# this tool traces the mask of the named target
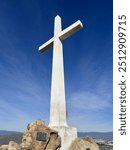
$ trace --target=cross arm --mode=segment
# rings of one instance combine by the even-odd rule
[[[43,52],[49,48],[51,48],[53,45],[54,38],[52,38],[45,43],[39,47],[39,51]]]
[[[68,37],[76,32],[82,28],[83,28],[83,26],[80,20],[78,20],[78,21],[74,23],[70,26],[65,29],[59,34],[59,38],[62,40],[66,39]]]

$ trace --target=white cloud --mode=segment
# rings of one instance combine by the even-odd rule
[[[31,105],[26,106],[26,109],[28,109],[28,111],[25,111],[25,110],[21,108],[16,106],[16,101],[11,103],[12,102],[9,102],[4,99],[5,100],[0,99],[0,129],[2,130],[6,130],[4,129],[9,130],[20,131],[24,131],[26,128],[27,124],[33,121],[34,120],[41,118],[41,119],[44,118],[43,120],[46,122],[48,121],[46,113],[46,110],[45,112],[43,107],[43,113],[40,112],[41,109],[40,107],[40,110],[34,108],[37,106],[32,102],[32,103],[29,104]]]
[[[101,88],[93,92],[93,93],[89,91],[81,91],[73,93],[72,94],[68,102],[69,111],[68,120],[70,126],[74,126],[78,128],[78,131],[86,132],[89,131],[97,131],[101,132],[106,131],[112,131],[112,97],[111,93],[108,92],[104,90],[102,93],[96,91],[100,90],[101,90]]]
[[[91,110],[99,110],[111,107],[111,105],[107,96],[106,94],[106,97],[104,96],[99,95],[94,93],[88,92],[76,92],[78,93],[73,93],[70,98],[69,103],[71,103],[72,106],[78,109]]]
[[[77,127],[78,131],[83,132],[93,132],[91,131],[106,132],[114,130],[112,128],[112,120],[103,121],[105,120],[103,118],[98,116],[98,114],[93,114],[89,115],[85,114],[83,115],[76,115],[70,118],[69,119],[68,121],[71,126]]]
[[[46,75],[46,70],[44,66],[39,66],[39,62],[35,63],[33,59],[31,61],[27,54],[19,50],[14,53],[12,52],[14,52],[13,48],[8,45],[10,49],[10,53],[7,49],[0,55],[1,60],[0,67],[0,121],[0,129],[7,130],[24,131],[28,123],[36,119],[40,118],[47,122],[49,117],[48,118],[49,108],[49,94],[48,81]],[[6,52],[8,51],[9,53]],[[35,67],[36,69],[33,68]]]

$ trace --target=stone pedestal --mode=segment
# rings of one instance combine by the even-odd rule
[[[77,137],[77,129],[72,127],[68,127],[64,126],[56,127],[52,126],[54,127],[49,127],[51,128],[59,132],[57,133],[60,135],[61,139],[61,146],[60,150],[69,150],[69,148],[71,145],[72,141],[74,141]]]

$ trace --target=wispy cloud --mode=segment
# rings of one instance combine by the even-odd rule
[[[72,106],[78,109],[83,110],[83,109],[86,110],[99,110],[111,107],[111,105],[109,100],[108,98],[110,97],[100,95],[97,94],[97,95],[94,93],[88,92],[84,92],[80,91],[82,92],[73,93],[70,99],[70,102]]]
[[[97,78],[97,80],[95,80],[95,84],[92,85],[91,88],[89,87],[77,88],[77,90],[73,91],[67,99],[68,109],[68,120],[70,125],[75,126],[77,127],[79,131],[111,131],[112,129],[112,87],[111,80],[108,75],[104,72],[99,76],[94,78]],[[88,79],[84,79],[84,84],[90,82]],[[93,71],[89,72],[92,73],[92,72]]]
[[[47,73],[45,68],[44,65],[39,65],[39,62],[35,63],[35,60],[29,58],[27,54],[20,49],[16,51],[15,52],[16,46],[13,45],[11,46],[7,43],[6,47],[4,52],[1,53],[0,74],[0,121],[0,129],[17,130],[24,130],[28,122],[32,121],[33,119],[42,118],[43,118],[44,121],[48,122],[49,117],[49,93],[50,95],[49,84],[50,80],[48,80]],[[7,122],[11,124],[7,124],[7,123]],[[9,48],[10,52],[8,50]]]
[[[75,115],[76,116],[70,117],[68,119],[69,125],[74,126],[72,127],[77,127],[78,131],[83,132],[89,132],[96,131],[101,132],[112,131],[112,120],[106,119],[108,120],[104,120],[105,117],[107,117],[103,115],[103,117],[100,113],[94,114],[96,113],[90,113],[86,114],[88,113],[80,114],[80,116],[77,112]]]
[[[1,103],[0,110],[0,118],[1,122],[0,125],[0,129],[4,129],[13,130],[19,131],[25,128],[26,127],[25,124],[27,124],[27,121],[32,119],[30,115],[26,112],[23,112],[25,111],[18,109],[20,108],[15,107],[13,101],[12,103],[6,102],[5,98],[4,100],[0,99],[0,105]]]
[[[53,19],[57,12],[60,13],[63,18],[63,27],[70,24],[74,20],[79,18],[67,14],[72,11],[71,7],[62,7],[63,3],[53,4],[49,10],[46,6],[50,7],[50,3],[46,3],[42,1],[33,1],[29,2],[24,0],[20,2],[1,2],[0,16],[1,20],[0,29],[0,129],[17,130],[24,130],[28,122],[32,121],[33,119],[40,118],[47,122],[49,119],[49,114],[51,71],[52,51],[49,51],[42,55],[37,50],[42,41],[45,41],[51,37],[53,33]],[[110,56],[112,47],[111,45],[112,36],[110,35],[110,18],[105,16],[101,23],[107,22],[103,29],[99,21],[95,26],[96,19],[100,18],[103,2],[98,3],[100,11],[96,13],[94,12],[90,15],[89,11],[94,7],[93,3],[89,9],[84,9],[85,5],[80,9],[87,12],[85,13],[91,16],[85,16],[81,10],[79,15],[83,19],[84,25],[84,29],[78,34],[82,36],[77,38],[75,36],[69,40],[72,42],[64,42],[65,74],[66,85],[66,90],[68,118],[70,125],[74,125],[80,130],[88,131],[89,130],[109,130],[112,126],[112,88],[111,70],[110,62],[112,57]],[[78,5],[76,5],[74,14],[77,13],[77,9]],[[68,9],[70,11],[63,11]],[[89,17],[89,20],[85,19]],[[61,9],[56,9],[60,7]]]
[[[79,91],[81,92],[73,93],[68,101],[68,121],[70,125],[75,126],[77,127],[79,131],[111,131],[112,129],[112,105],[111,100],[112,102],[112,96],[108,94],[106,95],[99,95],[94,93],[88,92],[90,91],[85,92]]]

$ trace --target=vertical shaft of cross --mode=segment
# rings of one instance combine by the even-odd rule
[[[64,76],[63,53],[63,50],[62,43],[59,37],[59,33],[62,31],[61,22],[61,18],[58,16],[55,17],[54,35],[54,40],[53,47],[54,45],[53,54],[52,71],[52,77],[51,90],[51,94],[50,111],[50,121],[49,125],[50,127],[59,126],[67,126],[66,115],[66,111],[65,94]]]

